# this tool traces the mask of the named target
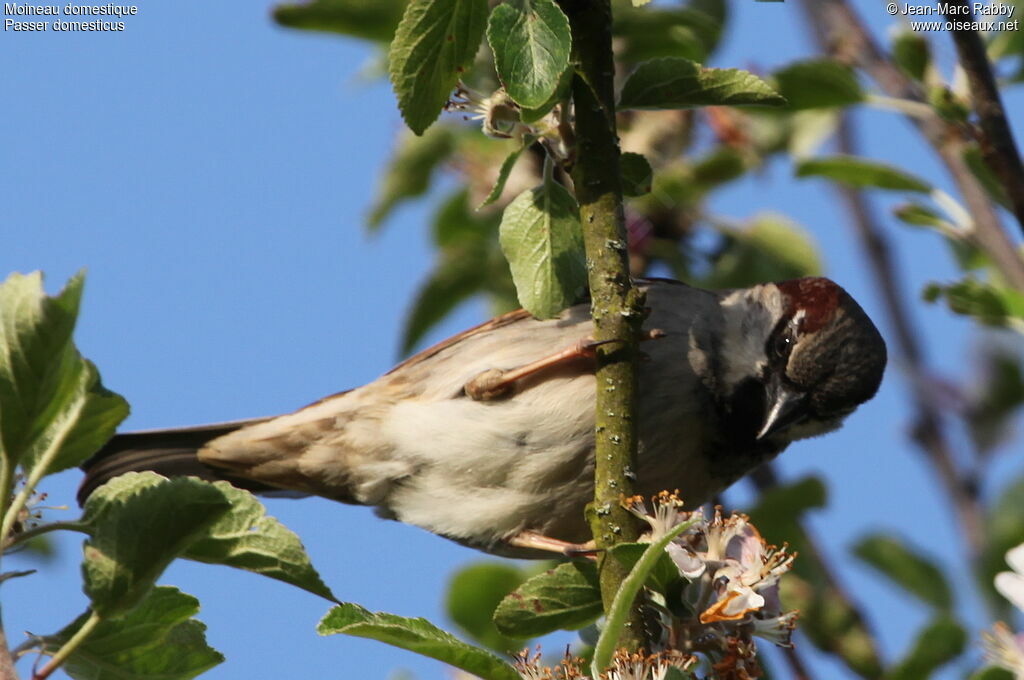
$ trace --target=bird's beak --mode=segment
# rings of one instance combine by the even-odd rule
[[[756,438],[760,440],[802,421],[807,415],[804,407],[806,400],[806,393],[797,390],[785,383],[780,375],[774,373],[765,385],[766,397],[766,413],[764,422]]]

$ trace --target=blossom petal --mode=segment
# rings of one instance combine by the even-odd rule
[[[996,575],[994,583],[997,590],[1020,611],[1024,612],[1024,577],[1020,573],[1008,572],[1001,572]]]
[[[706,569],[706,564],[699,556],[675,543],[670,543],[666,548],[667,553],[679,571],[680,575],[687,579],[692,580],[702,575]]]
[[[757,610],[764,605],[764,598],[749,588],[743,587],[731,590],[702,613],[699,618],[700,622],[705,624],[718,621],[733,621],[741,619],[749,612]]]
[[[1016,572],[1022,576],[1024,576],[1024,542],[1022,544],[1008,551],[1005,557],[1007,564]]]

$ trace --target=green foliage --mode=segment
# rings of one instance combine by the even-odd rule
[[[666,593],[673,583],[679,581],[679,570],[664,550],[651,567],[645,586],[661,593]],[[644,554],[649,544],[645,543],[622,543],[612,547],[610,551],[611,556],[629,569],[634,568]]]
[[[706,282],[709,287],[716,288],[745,287],[766,281],[790,279],[821,274],[822,266],[818,258],[817,251],[808,234],[787,219],[773,215],[762,215],[754,218],[747,229],[723,229],[726,243],[716,260],[713,269]]]
[[[442,661],[486,680],[521,680],[514,668],[490,652],[470,645],[441,630],[423,618],[412,619],[385,613],[373,613],[355,604],[343,603],[332,608],[319,623],[317,629],[320,635],[344,634],[373,639]]]
[[[871,188],[922,193],[930,193],[932,189],[930,185],[906,172],[887,164],[867,160],[856,156],[836,155],[806,160],[798,164],[796,174],[799,178],[817,176],[859,188]]]
[[[977,144],[966,145],[963,154],[964,160],[968,167],[981,184],[991,199],[1004,208],[1011,209],[1011,203],[1005,189],[993,171],[985,161]]]
[[[0,287],[0,414],[0,453],[10,467],[20,464],[37,478],[79,465],[112,435],[118,423],[128,415],[128,405],[121,397],[104,389],[94,366],[80,356],[71,339],[77,316],[84,280],[82,273],[73,277],[58,295],[50,297],[43,292],[42,277],[38,272],[30,275],[12,274]]]
[[[505,185],[511,172],[522,153],[528,149],[537,139],[535,135],[526,134],[518,148],[508,155],[500,166],[497,179],[493,187],[479,207],[482,208],[492,204],[500,198],[504,190]]]
[[[487,40],[493,52],[497,73],[508,95],[522,107],[539,108],[552,97],[567,66],[571,47],[571,38],[568,20],[553,0],[507,0],[493,9],[488,23]]]
[[[406,135],[399,141],[396,153],[390,161],[381,182],[378,196],[369,214],[368,225],[373,230],[380,226],[397,204],[404,200],[425,194],[436,170],[451,154],[455,149],[455,135],[451,127],[440,125],[433,127],[421,136]]]
[[[598,678],[610,665],[635,600],[657,566],[664,561],[666,548],[673,540],[687,531],[697,520],[692,518],[673,527],[647,545],[619,587],[610,606],[607,610],[604,625],[594,649],[594,654],[591,665],[591,678]]]
[[[791,64],[775,72],[774,77],[776,90],[786,99],[788,109],[795,110],[828,107],[843,107],[853,105],[863,100],[864,95],[853,69],[847,65],[832,59],[808,59]]]
[[[771,542],[780,543],[793,533],[804,514],[813,509],[826,507],[827,501],[827,489],[819,477],[808,476],[794,482],[765,490],[761,495],[756,506],[749,511],[749,515],[762,534]],[[797,569],[801,562],[795,562]]]
[[[968,397],[964,412],[969,434],[977,450],[983,454],[987,454],[1006,438],[1014,415],[1024,406],[1024,372],[1020,356],[1016,353],[995,346],[982,349],[978,383],[975,391]]]
[[[312,0],[314,1],[280,5],[274,8],[273,17],[281,25],[293,28],[332,32],[379,42],[391,42],[406,5],[406,0]]]
[[[494,621],[499,631],[508,637],[525,638],[537,637],[561,629],[577,629],[594,621],[602,612],[601,596],[596,568],[591,562],[571,562],[562,564],[528,580],[501,601],[494,613]]]
[[[905,203],[895,208],[893,212],[895,216],[907,225],[929,227],[942,231],[947,230],[954,230],[955,226],[931,208],[917,203]]]
[[[930,44],[920,33],[908,29],[896,32],[892,39],[892,55],[895,62],[905,74],[917,81],[923,81],[932,59]]]
[[[276,519],[266,515],[265,507],[249,492],[237,488],[226,482],[216,482],[212,485],[230,505],[230,509],[208,528],[204,535],[188,547],[182,557],[201,562],[224,565],[246,570],[287,583],[332,601],[338,601],[313,567],[299,538]]]
[[[944,611],[951,609],[953,605],[952,591],[941,569],[934,562],[906,544],[903,540],[891,535],[876,533],[862,537],[853,548],[853,553],[860,559],[888,578],[895,584],[931,606]]]
[[[139,680],[155,678],[170,680],[188,680],[224,661],[223,656],[205,643],[205,625],[192,617],[199,611],[199,601],[173,587],[159,586],[152,589],[135,608],[122,617],[101,622],[84,643],[73,652],[63,668],[74,680]],[[52,654],[68,641],[90,616],[87,612],[58,633],[41,639],[43,648]]]
[[[932,283],[925,288],[923,295],[925,300],[933,302],[943,298],[954,313],[970,316],[987,326],[1004,326],[1018,324],[1024,317],[1024,294],[1006,287],[980,281],[973,277],[969,276],[958,282],[947,285]]]
[[[521,121],[525,124],[531,124],[541,120],[546,115],[561,101],[569,97],[573,76],[575,72],[570,65],[565,67],[558,79],[555,88],[547,100],[537,107],[522,106],[519,112]]]
[[[506,563],[485,562],[471,564],[458,570],[450,579],[447,592],[446,605],[448,616],[471,638],[490,649],[503,653],[510,654],[520,651],[524,646],[522,638],[509,637],[498,631],[492,615],[503,599],[527,579],[527,575],[523,570]]]
[[[653,174],[650,164],[643,155],[630,152],[622,153],[620,162],[624,195],[634,197],[643,195],[650,192],[652,186]]]
[[[85,503],[84,519],[91,529],[90,538],[85,542],[83,570],[85,592],[92,602],[92,609],[104,618],[122,614],[134,608],[146,595],[171,561],[180,555],[230,510],[230,502],[221,491],[209,484],[192,478],[165,479],[153,472],[125,474],[112,480],[95,491]]]
[[[885,676],[887,680],[916,680],[930,677],[935,670],[957,658],[965,649],[968,637],[962,627],[954,620],[947,616],[940,616],[921,631],[907,655]]]
[[[538,319],[552,318],[579,299],[587,283],[582,234],[575,199],[568,190],[547,176],[541,185],[519,195],[506,207],[501,220],[499,235],[502,250],[508,260],[521,305]]]
[[[641,63],[629,77],[623,87],[619,103],[619,109],[639,109],[644,110],[686,108],[705,106],[782,106],[786,101],[766,83],[755,75],[743,70],[706,68],[695,62],[679,58],[658,58]]]
[[[688,6],[679,8],[662,6],[638,10],[625,3],[614,6],[613,31],[621,46],[616,55],[621,62],[628,64],[664,57],[673,57],[702,62],[708,57],[720,39],[724,21],[724,2],[691,2]]]
[[[515,291],[508,268],[498,242],[499,214],[492,212],[476,212],[469,210],[467,192],[463,190],[457,192],[441,205],[434,219],[434,241],[438,251],[435,267],[417,293],[407,318],[402,337],[402,354],[408,354],[424,335],[458,304],[478,293],[489,293],[498,313],[516,307]]]
[[[487,0],[411,0],[407,6],[390,47],[389,55],[391,80],[403,118],[414,133],[420,135],[436,120],[460,76],[472,62],[484,34],[487,14]]]
[[[808,477],[792,483],[777,486],[765,491],[754,508],[748,513],[767,541],[774,543],[788,542],[790,549],[799,554],[792,571],[780,582],[782,602],[801,611],[801,630],[815,647],[834,655],[849,669],[861,677],[872,679],[881,677],[882,665],[874,646],[872,634],[858,613],[831,579],[828,567],[819,556],[802,525],[803,516],[812,509],[824,507],[827,501],[827,492],[820,479]]]

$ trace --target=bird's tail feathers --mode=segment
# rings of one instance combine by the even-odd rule
[[[78,501],[81,505],[95,489],[116,476],[133,471],[152,471],[165,476],[193,476],[212,481],[225,480],[241,488],[256,492],[274,491],[273,487],[241,478],[203,463],[198,458],[197,451],[208,442],[245,426],[260,422],[265,419],[253,419],[193,427],[118,433],[98,452],[81,466],[86,473],[78,491]]]

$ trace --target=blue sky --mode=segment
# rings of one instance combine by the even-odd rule
[[[393,365],[406,306],[431,264],[424,205],[403,206],[380,235],[370,239],[362,226],[380,171],[402,126],[387,84],[358,77],[372,53],[354,41],[278,28],[269,20],[270,3],[145,2],[120,34],[3,34],[5,119],[0,169],[0,272],[44,270],[51,292],[83,266],[89,273],[76,342],[99,367],[106,384],[132,403],[129,429],[184,425],[287,412],[322,396],[370,381]],[[863,532],[892,527],[939,559],[955,561],[961,546],[952,514],[934,491],[932,472],[906,441],[907,411],[900,364],[893,360],[881,393],[834,436],[796,445],[780,459],[787,479],[818,473],[830,484],[831,504],[811,521],[852,593],[867,604],[887,655],[900,653],[927,616],[922,607],[876,579],[847,556],[846,547]],[[313,628],[328,606],[311,595],[251,575],[203,565],[174,565],[162,580],[200,597],[210,642],[229,658],[207,678],[282,677],[294,672],[381,679],[400,667],[427,678],[442,676],[440,665],[366,640],[317,637]],[[339,597],[369,607],[445,623],[440,603],[452,569],[480,555],[412,528],[374,518],[371,511],[316,500],[268,502],[269,511],[301,536],[321,573]],[[830,275],[845,286],[887,331],[869,274],[829,187],[817,182],[793,183],[790,168],[778,162],[764,175],[746,180],[715,201],[718,214],[739,219],[766,210],[790,215],[808,229],[820,245]],[[4,624],[15,644],[24,630],[45,634],[61,627],[87,606],[78,581],[79,538],[71,535],[58,542],[58,558],[40,566],[38,575],[4,584]],[[796,4],[741,2],[716,65],[769,69],[811,52]],[[887,112],[859,111],[865,155],[902,164],[942,186],[949,183],[907,124]],[[937,368],[950,377],[968,375],[974,342],[968,325],[939,308],[917,305],[914,311]],[[927,233],[905,231],[886,218],[911,298],[927,280],[947,280],[956,273],[942,245]],[[79,475],[73,470],[46,482],[52,504],[71,503]],[[431,339],[438,339],[483,318],[483,305],[467,304]],[[985,488],[990,493],[1023,468],[1004,454]],[[880,2],[854,2],[875,27],[891,23]],[[820,677],[846,677],[827,660],[816,662]],[[975,626],[985,625],[976,602],[961,596]],[[1010,99],[1011,117],[1020,122],[1021,99]],[[741,485],[731,497],[738,503],[748,496]],[[948,61],[953,47],[941,39],[942,55]]]

